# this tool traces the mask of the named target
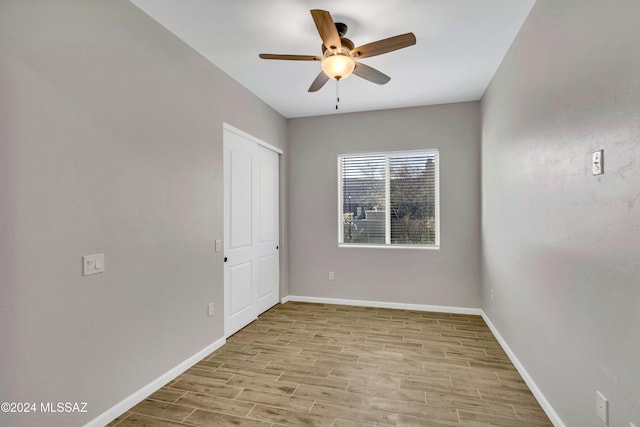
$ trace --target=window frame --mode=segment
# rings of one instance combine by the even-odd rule
[[[440,198],[439,183],[440,155],[438,147],[430,149],[422,149],[344,153],[337,155],[337,173],[338,201],[337,205],[338,217],[338,247],[343,248],[365,248],[388,249],[433,250],[440,250]],[[390,166],[389,157],[408,155],[427,155],[431,156],[435,155],[435,167],[434,186],[435,208],[434,216],[435,220],[435,244],[394,244],[390,243],[391,226],[391,210],[389,209],[390,199]],[[343,180],[342,159],[352,157],[372,157],[376,156],[385,156],[385,244],[359,243],[344,243],[343,210]]]

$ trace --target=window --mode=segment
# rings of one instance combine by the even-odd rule
[[[339,245],[344,246],[439,248],[439,217],[438,150],[426,150],[353,155],[339,155],[338,163]]]

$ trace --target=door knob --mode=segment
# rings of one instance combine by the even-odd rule
[[[224,257],[224,262],[226,263],[228,259],[227,257]]]

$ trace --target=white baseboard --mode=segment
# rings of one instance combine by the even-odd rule
[[[485,322],[488,326],[497,340],[512,362],[539,403],[555,427],[566,427],[564,423],[555,411],[542,392],[528,373],[515,354],[510,348],[495,326],[491,321],[486,313],[483,310],[482,315]]]
[[[290,295],[280,299],[283,304],[289,301],[343,305],[348,305],[368,307],[389,308],[396,309],[437,312],[457,314],[478,315],[483,315],[482,309],[474,308],[456,307],[402,303],[375,301],[328,298],[299,296]]]
[[[195,354],[149,383],[87,423],[84,427],[100,427],[104,426],[135,405],[140,402],[163,386],[168,382],[188,369],[212,352],[223,346],[226,342],[226,338],[220,338]]]
[[[358,300],[312,297],[289,295],[281,299],[282,304],[290,301],[329,304],[348,305],[412,310],[421,311],[427,311],[459,314],[480,315],[484,320],[512,362],[555,427],[566,427],[564,423],[553,408],[504,339],[483,310],[478,308],[472,308],[441,306],[401,303]]]
[[[284,304],[290,301],[291,300],[289,296],[284,296],[286,297],[281,298],[280,303],[283,304]]]

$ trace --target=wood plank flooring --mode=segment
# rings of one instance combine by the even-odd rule
[[[306,425],[340,427],[374,426],[494,426],[509,427],[553,426],[480,316],[475,316],[360,307],[288,302],[270,309],[257,320],[228,339],[226,344],[112,422],[109,426],[127,427],[154,426],[295,426]]]

